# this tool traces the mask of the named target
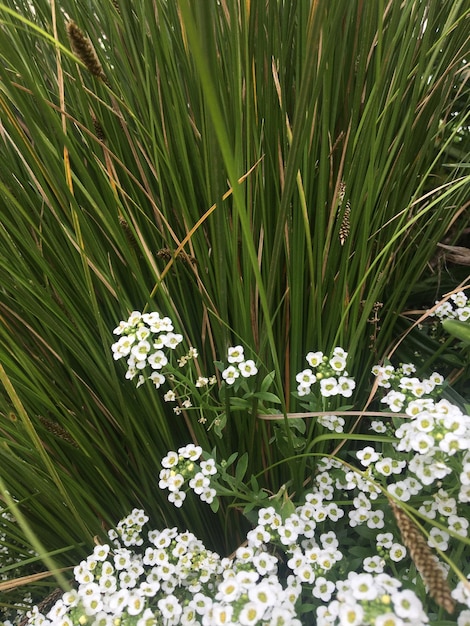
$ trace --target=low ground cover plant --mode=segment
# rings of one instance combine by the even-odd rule
[[[247,454],[217,460],[217,449],[210,451],[190,443],[166,454],[154,486],[168,492],[168,501],[179,510],[188,498],[197,497],[217,512],[221,499],[229,499],[234,507],[241,509],[254,524],[239,548],[228,558],[208,549],[190,530],[182,531],[176,527],[148,530],[149,519],[143,510],[135,509],[108,533],[108,543],[99,543],[91,555],[74,568],[75,587],[60,597],[44,615],[36,608],[28,613],[29,623],[38,626],[73,624],[161,624],[165,626],[200,624],[211,626],[230,624],[269,626],[312,624],[330,625],[395,625],[441,623],[467,624],[470,617],[470,581],[468,504],[470,500],[470,416],[441,396],[444,378],[435,372],[425,379],[417,378],[414,364],[382,365],[373,368],[380,403],[389,411],[363,412],[366,425],[361,436],[344,427],[354,412],[342,409],[337,416],[327,408],[333,398],[353,398],[355,382],[347,373],[348,353],[336,346],[328,357],[319,351],[305,355],[309,367],[297,373],[297,393],[309,409],[323,403],[323,412],[294,416],[297,439],[306,433],[299,424],[316,419],[324,431],[348,444],[326,457],[316,452],[314,439],[296,456],[305,458],[303,492],[292,492],[293,481],[286,484],[275,495],[258,486],[257,476],[246,476]],[[155,312],[145,314],[135,311],[113,331],[121,337],[111,346],[115,360],[126,359],[125,377],[139,385],[152,384],[159,390],[167,381],[166,400],[206,414],[205,405],[196,407],[191,392],[209,385],[209,377],[192,378],[190,371],[198,351],[192,348],[172,366],[171,355],[183,341],[170,319]],[[245,360],[243,347],[239,345],[227,349],[227,367],[222,368],[221,387],[242,390],[259,372],[254,360]],[[295,456],[282,462],[296,462]]]

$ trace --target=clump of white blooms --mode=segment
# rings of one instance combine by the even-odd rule
[[[371,371],[377,378],[377,383],[380,388],[389,389],[388,393],[380,401],[387,405],[391,411],[399,413],[404,410],[404,408],[410,401],[418,399],[424,399],[438,394],[437,388],[443,384],[444,380],[440,373],[434,372],[427,378],[422,380],[415,376],[416,368],[413,364],[402,364],[397,368],[390,364],[383,366],[374,366]]]
[[[168,363],[168,352],[173,350],[182,342],[183,338],[181,334],[174,333],[174,327],[170,317],[161,317],[158,312],[144,313],[133,311],[127,321],[121,321],[118,326],[114,329],[113,333],[120,336],[119,340],[112,345],[113,356],[116,361],[127,356],[127,367],[126,378],[132,380],[137,376],[137,387],[149,380],[158,388],[165,383],[165,367]]]
[[[432,315],[442,320],[449,319],[455,319],[461,321],[466,321],[470,320],[470,301],[463,290],[459,292],[451,295],[450,298],[438,306]],[[435,304],[439,304],[437,300]]]
[[[390,575],[382,573],[376,574],[365,572],[350,572],[346,580],[336,582],[338,592],[334,601],[327,605],[322,606],[317,612],[317,626],[360,626],[364,625],[385,626],[402,626],[409,625],[420,626],[430,623],[419,599],[413,591],[408,589],[401,589],[401,583]]]
[[[257,521],[231,559],[208,550],[190,531],[181,533],[175,528],[143,532],[149,518],[137,508],[109,533],[109,544],[97,546],[90,557],[75,567],[76,589],[66,593],[44,616],[35,607],[29,621],[34,626],[218,626],[222,624],[264,626],[297,626],[314,623],[320,626],[422,626],[439,618],[426,594],[418,595],[423,586],[390,508],[389,499],[398,500],[417,511],[429,547],[446,552],[461,548],[461,540],[469,536],[468,504],[470,500],[470,417],[442,397],[443,379],[437,372],[421,380],[412,364],[375,366],[374,370],[389,416],[374,416],[369,427],[387,443],[370,441],[348,450],[348,457],[315,457],[308,493],[294,502],[278,494],[252,493],[258,508]],[[229,493],[236,500],[238,479],[242,502],[251,488],[197,446],[191,443],[163,457],[158,486],[168,491],[168,501],[181,508],[190,490],[216,510],[219,496]],[[138,377],[138,384],[155,374],[163,376],[170,352],[182,341],[168,318],[135,312],[113,332],[122,336],[113,346],[114,358],[128,357],[128,378]],[[337,346],[329,357],[320,352],[307,353],[308,368],[297,374],[297,395],[308,404],[335,396],[351,397],[356,384],[346,370],[348,354]],[[219,365],[224,383],[236,389],[258,371],[254,360],[246,359],[241,345],[228,348],[228,367]],[[454,582],[453,598],[462,608],[456,626],[468,626],[470,614],[470,587],[467,581]],[[317,418],[320,425],[338,433],[344,432],[345,420],[333,410]],[[197,374],[190,381],[194,388],[206,388],[217,381]],[[180,403],[178,410],[192,406],[176,396],[177,382],[163,399]],[[455,294],[454,305],[462,310],[469,304],[462,294]],[[177,362],[181,368],[198,353],[193,349]],[[436,567],[445,567],[436,556]]]
[[[136,509],[109,532],[110,543],[96,546],[92,554],[75,568],[76,589],[65,593],[44,616],[36,607],[28,614],[31,626],[77,626],[96,625],[145,626],[152,624],[166,626],[216,626],[227,624],[246,626],[287,626],[345,624],[420,626],[428,623],[428,619],[415,592],[383,569],[390,563],[393,570],[406,556],[406,550],[390,532],[383,532],[384,518],[374,514],[370,503],[377,495],[359,473],[351,472],[336,459],[323,458],[313,485],[302,504],[283,510],[270,505],[259,509],[257,523],[232,558],[224,558],[209,550],[189,531],[181,533],[175,528],[142,532],[148,519],[143,511]],[[362,565],[357,563],[349,571],[340,547],[341,527],[338,522],[345,517],[345,508],[354,511],[365,511],[369,535],[375,536],[376,555],[364,558]],[[165,464],[173,468],[182,463],[200,461],[200,449],[191,444],[165,457]],[[342,495],[345,506],[339,507],[334,500],[335,488],[357,491],[357,495],[349,500]],[[461,585],[455,589],[456,599],[465,598],[465,588]],[[355,525],[351,523],[348,535],[353,535]],[[349,543],[358,541],[353,536]]]
[[[326,356],[321,352],[309,352],[306,356],[306,361],[310,367],[299,372],[296,376],[296,380],[298,384],[297,391],[299,397],[308,396],[312,391],[312,387],[317,384],[319,388],[321,396],[328,397],[340,395],[344,397],[351,397],[355,386],[355,382],[348,374],[346,370],[346,363],[348,355],[341,347],[335,347],[330,357]]]
[[[460,477],[460,486],[456,502],[464,504],[470,501],[470,481],[468,460],[470,456],[470,416],[466,415],[456,406],[445,399],[437,399],[443,380],[439,374],[433,373],[428,379],[422,380],[411,376],[415,371],[414,366],[407,364],[395,370],[391,365],[373,368],[374,375],[378,376],[379,386],[390,390],[382,400],[394,412],[402,411],[396,421],[393,459],[374,452],[367,463],[358,455],[363,465],[368,467],[368,472],[387,477],[407,471],[406,478],[393,483],[389,482],[387,489],[393,496],[402,501],[407,501],[427,487],[436,484],[442,484],[442,480],[453,473]],[[420,509],[431,518],[437,516],[433,511],[442,489],[434,497],[434,504],[424,503]],[[379,420],[370,425],[378,433],[388,429]],[[447,515],[456,515],[457,511],[451,507],[448,511]],[[461,529],[461,520],[457,515],[456,528]],[[464,524],[466,534],[468,522]],[[440,515],[446,515],[442,510]]]
[[[240,376],[243,378],[248,378],[256,375],[258,371],[255,362],[251,359],[246,359],[244,353],[244,348],[240,345],[228,347],[227,354],[227,360],[229,364],[222,372],[222,377],[228,386],[232,386]]]
[[[181,507],[186,496],[186,491],[190,489],[204,502],[211,504],[216,496],[216,491],[211,485],[210,477],[217,474],[215,460],[211,458],[200,460],[202,453],[202,448],[193,444],[189,444],[180,448],[177,452],[171,451],[162,459],[162,469],[159,475],[159,489],[169,489],[168,500],[177,507]]]
[[[146,626],[153,623],[168,626],[199,624],[205,626],[216,626],[226,624],[277,626],[284,624],[302,626],[297,616],[296,604],[302,590],[300,582],[291,575],[284,581],[278,575],[278,558],[266,549],[266,545],[256,540],[237,550],[234,558],[222,558],[216,553],[209,550],[189,531],[181,533],[175,528],[148,531],[145,537],[141,534],[142,524],[146,517],[143,511],[135,510],[109,535],[112,543],[97,546],[89,557],[74,569],[77,588],[64,594],[44,616],[36,607],[29,613],[29,623],[35,626],[95,625]],[[130,550],[129,545],[141,548]]]

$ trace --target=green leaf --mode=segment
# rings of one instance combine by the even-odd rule
[[[252,394],[252,397],[254,397],[262,401],[266,402],[270,402],[276,404],[280,404],[282,403],[279,397],[274,394],[270,392],[266,392],[259,391],[261,392],[256,392]]]
[[[447,332],[451,335],[464,342],[465,345],[470,346],[470,321],[463,322],[465,321],[453,320],[449,319],[443,321],[442,325]]]
[[[273,371],[269,373],[265,376],[265,377],[261,383],[260,388],[261,392],[266,392],[270,387],[272,385],[275,378],[275,372]]]
[[[240,458],[237,464],[235,475],[236,480],[237,484],[241,484],[243,480],[247,470],[248,464],[248,454],[245,452]]]

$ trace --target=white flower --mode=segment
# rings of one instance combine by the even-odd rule
[[[443,551],[447,550],[450,537],[448,533],[434,526],[430,531],[429,536],[427,543],[431,547],[437,548]]]
[[[117,591],[110,596],[108,602],[108,606],[111,611],[118,613],[124,609],[127,605],[128,600],[130,595],[130,589],[124,588]]]
[[[344,397],[351,397],[356,384],[354,380],[345,376],[340,376],[338,380],[338,393]]]
[[[276,594],[274,586],[266,580],[262,580],[262,581],[252,586],[248,590],[248,596],[249,600],[253,602],[261,605],[265,605],[265,607],[272,606],[276,603]]]
[[[434,445],[434,438],[426,432],[415,432],[410,442],[412,449],[417,452],[421,454],[426,454],[431,451]]]
[[[459,615],[457,619],[457,626],[470,626],[470,610],[463,610]]]
[[[239,370],[236,367],[232,366],[227,367],[222,373],[222,376],[228,385],[232,385],[239,376],[240,374]]]
[[[390,559],[395,562],[398,562],[405,558],[407,553],[406,548],[402,545],[398,543],[394,543],[390,546],[389,553]]]
[[[115,343],[111,346],[113,353],[113,358],[116,360],[120,359],[121,357],[129,355],[132,347],[135,341],[135,335],[132,334],[123,336]]]
[[[393,534],[389,532],[385,532],[387,533],[381,533],[377,534],[376,539],[376,543],[377,547],[383,547],[387,549],[389,549],[393,544]]]
[[[314,588],[313,586],[312,592],[313,596],[320,599],[323,602],[329,602],[333,593],[335,589],[335,584],[331,581],[321,576],[316,578]]]
[[[147,359],[147,355],[151,348],[151,344],[147,341],[143,340],[132,346],[131,350],[131,354],[137,362],[145,361]]]
[[[382,420],[373,420],[371,423],[370,428],[375,432],[381,434],[381,433],[385,433],[387,431],[387,427],[386,426]]]
[[[376,462],[374,467],[376,471],[383,475],[384,476],[389,476],[392,474],[392,470],[391,459],[387,457]]]
[[[333,357],[329,360],[329,364],[334,371],[339,372],[343,372],[346,367],[346,359],[344,356],[338,355],[333,355]]]
[[[164,384],[166,379],[163,375],[158,372],[152,372],[149,377],[149,380],[151,380],[157,389],[162,385]]]
[[[198,472],[189,482],[189,487],[198,495],[202,494],[202,493],[210,484],[210,479],[201,472]]]
[[[206,487],[199,496],[201,501],[208,503],[206,504],[211,504],[214,500],[216,496],[216,490],[212,488],[208,487]]]
[[[244,361],[244,351],[242,346],[238,345],[237,346],[229,347],[227,353],[227,359],[229,363],[240,363]]]
[[[172,470],[171,469],[166,481],[167,483],[167,488],[172,492],[177,492],[184,483],[185,481],[183,475]]]
[[[333,396],[338,394],[338,384],[337,380],[333,377],[322,379],[320,381],[320,389],[322,397],[328,397]]]
[[[198,461],[202,453],[202,449],[201,446],[197,446],[191,443],[178,449],[178,454],[185,458],[194,461]]]
[[[275,574],[277,570],[277,566],[278,560],[276,556],[268,553],[269,552],[259,552],[253,556],[252,561],[257,571],[261,576],[265,576],[268,574]],[[270,536],[268,532],[269,539],[265,539],[266,543],[270,540]]]
[[[257,602],[248,601],[243,607],[239,614],[238,621],[239,626],[249,626],[257,624],[260,619],[262,618],[265,611],[265,607],[261,604]]]
[[[242,376],[246,378],[249,377],[253,376],[257,374],[258,370],[253,360],[248,360],[246,361],[242,361],[238,366],[240,372]]]
[[[266,529],[264,525],[259,525],[248,532],[247,537],[248,545],[255,547],[260,547],[269,542],[271,538],[271,534]]]
[[[384,560],[380,555],[375,555],[373,556],[364,558],[363,563],[363,568],[365,572],[376,573],[382,573],[386,562]]]
[[[444,436],[439,442],[439,448],[443,451],[450,455],[454,454],[461,449],[463,449],[468,446],[465,438],[459,436],[453,432],[447,432]]]
[[[404,481],[398,481],[397,483],[391,484],[387,486],[388,492],[394,496],[399,500],[406,502],[410,499],[411,495],[409,491],[408,487]]]
[[[457,315],[456,316],[458,320],[463,321],[468,321],[470,318],[470,306],[466,306],[466,307],[461,308],[456,311]]]
[[[393,603],[395,613],[400,617],[409,620],[422,620],[423,614],[423,608],[421,602],[413,591],[409,590],[403,590],[401,591],[397,591],[390,595]]]
[[[363,622],[364,611],[361,605],[357,603],[342,603],[339,608],[338,614],[340,626],[360,626]]]
[[[306,359],[308,363],[311,367],[318,367],[322,362],[323,357],[323,353],[321,352],[310,352],[306,355]]]
[[[210,622],[211,626],[223,626],[227,624],[233,624],[232,620],[233,614],[233,606],[226,603],[225,598],[222,604],[213,603],[210,614]]]
[[[238,599],[242,592],[242,586],[238,580],[233,577],[224,579],[218,586],[217,591],[215,598],[218,601],[222,601],[230,603]]]
[[[183,341],[183,338],[181,334],[176,334],[172,332],[168,332],[165,338],[164,345],[169,348],[173,350],[174,349]]]
[[[170,594],[164,597],[157,602],[158,607],[163,617],[167,620],[171,620],[171,623],[176,623],[175,619],[182,614],[182,608],[177,598],[174,595]]]
[[[379,593],[380,589],[371,573],[362,573],[356,574],[355,572],[351,572],[348,577],[348,581],[350,586],[351,591],[355,600],[368,601],[376,599]]]
[[[414,422],[414,426],[418,431],[427,433],[431,432],[434,428],[435,424],[435,418],[429,411],[425,411],[418,414]],[[411,402],[406,409],[406,413],[410,414],[409,411],[412,404]]]
[[[384,512],[381,510],[376,510],[374,511],[370,511],[367,523],[368,528],[375,529],[375,528],[380,529],[385,526],[384,517]]]
[[[126,609],[130,615],[137,615],[141,613],[144,609],[146,604],[145,596],[143,596],[139,591],[135,590],[129,595],[128,602]]]
[[[402,409],[407,396],[401,392],[391,390],[385,397],[381,399],[381,402],[386,403],[389,407],[391,411],[396,412],[400,412]]]
[[[462,485],[459,492],[458,497],[459,502],[462,503],[469,503],[470,501],[470,485]]]
[[[110,548],[109,544],[101,544],[94,547],[93,554],[94,558],[98,560],[99,561],[105,561],[109,553],[110,549]]]
[[[164,367],[168,362],[167,358],[162,350],[157,350],[149,356],[147,360],[150,366],[154,369],[160,369]]]
[[[316,381],[316,376],[312,371],[311,369],[305,369],[297,374],[296,377],[296,382],[300,383],[302,385],[309,386],[313,385]]]
[[[362,465],[366,467],[372,463],[374,463],[379,459],[379,455],[372,446],[367,446],[356,453],[357,458],[360,460]]]
[[[311,389],[310,385],[300,384],[297,387],[297,392],[300,398],[301,397],[305,396],[311,393]]]
[[[164,394],[163,398],[165,402],[172,402],[176,400],[176,396],[173,390],[170,390]]]

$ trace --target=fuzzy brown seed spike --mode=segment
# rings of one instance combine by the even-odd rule
[[[350,201],[348,200],[344,211],[339,231],[339,236],[340,244],[343,246],[350,232],[350,214],[351,208]],[[344,201],[346,190],[346,185],[344,181],[341,181],[338,192],[338,213],[337,217],[339,217],[342,205]]]
[[[67,23],[66,28],[71,45],[73,51],[76,55],[84,64],[90,72],[92,74],[107,84],[109,84],[103,70],[102,66],[90,41],[74,21],[71,20]]]
[[[138,250],[138,243],[130,226],[126,219],[120,215],[118,218],[119,223],[125,235],[128,242],[133,249]]]
[[[194,257],[181,250],[175,258],[176,261],[180,261],[189,265],[197,265],[197,259]],[[162,248],[157,252],[157,256],[168,261],[172,259],[173,255],[172,251],[168,248]]]
[[[408,550],[411,558],[427,587],[431,596],[437,604],[446,610],[449,614],[453,613],[455,607],[455,603],[451,595],[451,591],[442,571],[436,562],[436,558],[427,544],[425,539],[411,519],[408,516],[398,505],[391,501],[389,502],[396,520],[404,544]]]
[[[65,429],[57,423],[49,419],[39,415],[39,420],[48,431],[67,442],[73,446],[78,448],[77,443]]]
[[[346,186],[344,182],[345,181],[341,181],[338,192],[338,202],[339,206],[341,206],[344,200],[346,190]]]
[[[339,233],[340,244],[343,246],[350,233],[350,209],[351,209],[349,200],[348,200],[343,216],[340,228]]]
[[[106,141],[106,136],[104,132],[103,128],[100,122],[94,114],[95,113],[91,112],[92,121],[95,132],[96,137],[102,142]]]

